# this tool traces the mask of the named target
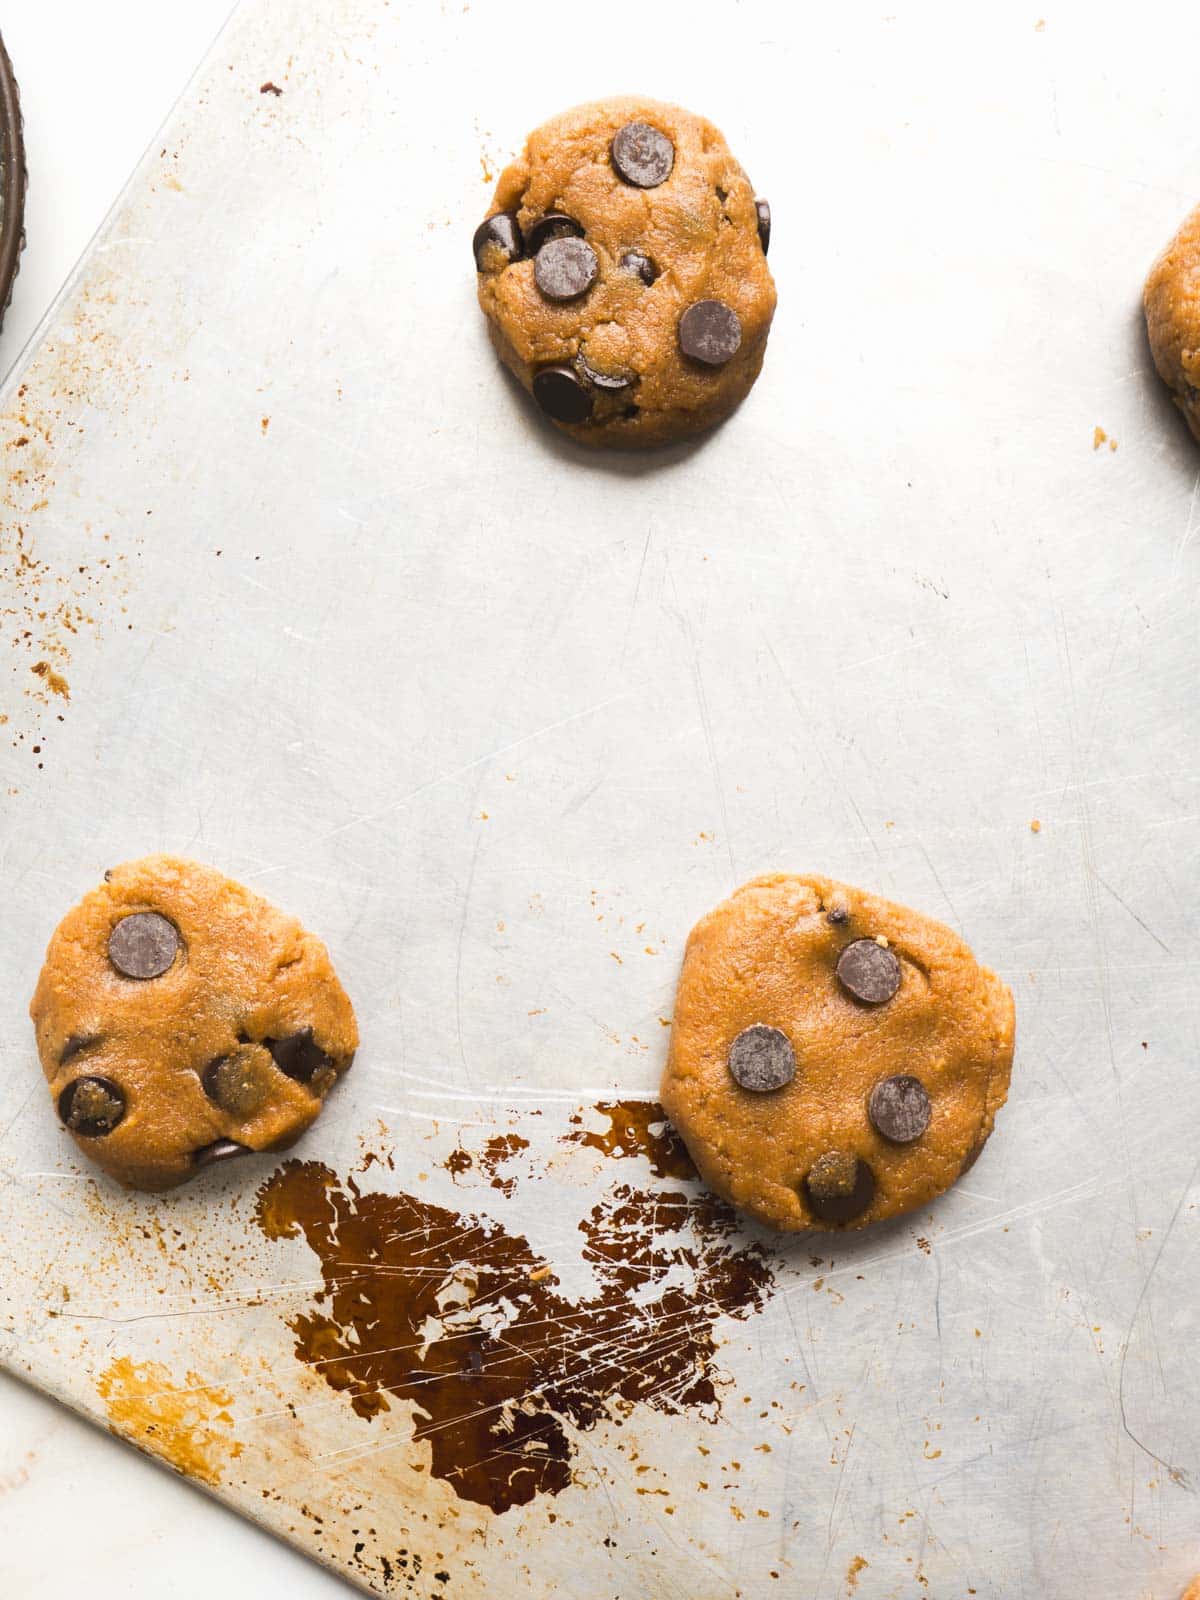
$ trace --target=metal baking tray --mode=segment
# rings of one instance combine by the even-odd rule
[[[1175,1596],[1199,1561],[1197,1327],[1197,677],[1200,457],[1150,369],[1138,304],[1146,266],[1200,191],[1200,149],[1180,78],[1198,23],[1161,4],[1118,16],[1067,3],[1045,18],[1008,9],[655,5],[628,17],[549,6],[265,0],[244,4],[132,180],[3,396],[0,441],[9,468],[0,545],[4,1010],[0,1023],[0,1361],[379,1594],[549,1593],[577,1596]],[[930,1210],[854,1237],[782,1239],[743,1231],[690,1180],[653,1109],[683,941],[696,916],[749,876],[775,867],[825,872],[915,905],[956,927],[1017,993],[1018,1051],[1011,1098],[979,1166]],[[737,416],[702,443],[636,458],[590,456],[548,432],[497,369],[476,310],[468,242],[505,153],[564,103],[639,88],[710,114],[773,205],[779,309],[762,378]],[[327,940],[363,1028],[361,1057],[295,1159],[234,1164],[167,1198],[123,1194],[84,1166],[50,1114],[25,1007],[58,916],[115,861],[154,849],[204,858],[295,912]]]

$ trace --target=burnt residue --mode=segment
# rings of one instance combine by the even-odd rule
[[[578,1300],[565,1295],[549,1262],[522,1236],[485,1217],[462,1214],[408,1194],[372,1192],[316,1163],[289,1162],[259,1191],[258,1224],[271,1240],[303,1236],[320,1260],[324,1286],[314,1308],[290,1318],[297,1357],[320,1374],[367,1423],[399,1400],[414,1406],[415,1434],[431,1451],[431,1472],[462,1498],[499,1512],[566,1489],[575,1470],[572,1432],[623,1419],[638,1404],[669,1415],[687,1409],[714,1421],[720,1407],[714,1328],[720,1316],[744,1319],[761,1306],[773,1278],[762,1246],[739,1242],[733,1212],[713,1196],[613,1184],[580,1224],[582,1253],[594,1273],[595,1292]],[[678,1155],[663,1147],[661,1107],[613,1101],[599,1108],[622,1133],[605,1155],[647,1154],[663,1174],[679,1177]],[[572,1130],[564,1142],[591,1142],[591,1136]]]
[[[698,1176],[685,1147],[667,1120],[664,1110],[657,1102],[642,1100],[601,1101],[592,1109],[608,1121],[607,1130],[600,1132],[584,1129],[582,1114],[569,1119],[577,1130],[565,1136],[564,1141],[592,1148],[608,1157],[618,1159],[642,1155],[649,1161],[651,1170],[656,1176],[693,1180]]]

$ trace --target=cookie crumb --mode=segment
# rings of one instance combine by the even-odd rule
[[[260,94],[269,94],[276,97],[280,97],[284,92],[282,88],[277,85],[272,81],[268,80],[261,85],[259,90]]]
[[[1037,834],[1040,833],[1042,825],[1039,819],[1032,819],[1029,825],[1031,833]]]

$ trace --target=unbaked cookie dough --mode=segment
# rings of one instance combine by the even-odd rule
[[[282,1149],[293,1143],[318,1116],[327,1092],[350,1065],[359,1040],[353,1010],[320,941],[257,895],[206,866],[166,856],[152,856],[117,867],[62,920],[52,937],[30,1009],[43,1068],[59,1118],[85,1154],[126,1187],[155,1191],[182,1184],[210,1164],[253,1151]]]
[[[1170,389],[1194,436],[1200,442],[1200,206],[1191,213],[1153,267],[1144,288],[1144,307],[1151,350],[1156,368]]]
[[[762,1224],[785,1231],[864,1226],[918,1208],[949,1187],[977,1159],[1007,1094],[1015,1038],[1012,994],[947,927],[901,906],[826,878],[773,874],[750,881],[698,922],[686,945],[661,1100],[708,1186]]]
[[[479,298],[498,354],[550,419],[576,440],[593,445],[646,446],[682,438],[722,421],[746,396],[761,367],[777,296],[766,260],[771,215],[713,124],[677,107],[646,99],[619,98],[576,107],[532,132],[521,155],[500,177],[488,217],[473,236]]]

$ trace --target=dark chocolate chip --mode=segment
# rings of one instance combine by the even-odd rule
[[[200,1168],[251,1153],[249,1147],[227,1138],[222,1138],[194,1151],[192,1157],[193,1165]]]
[[[847,909],[843,907],[835,907],[828,912],[827,921],[832,925],[842,925],[849,921],[849,913]]]
[[[542,369],[535,375],[532,385],[533,397],[543,411],[555,421],[571,424],[583,423],[590,417],[594,402],[593,396],[586,384],[571,366],[558,365]]]
[[[775,1091],[792,1081],[796,1072],[796,1062],[793,1048],[786,1034],[777,1028],[761,1024],[755,1024],[741,1031],[728,1047],[727,1064],[730,1074],[742,1089],[760,1093]]]
[[[263,1043],[282,1072],[294,1080],[303,1084],[311,1084],[318,1075],[332,1069],[333,1063],[315,1042],[312,1028],[306,1029],[281,1039],[264,1039]]]
[[[581,375],[595,387],[610,392],[618,392],[631,388],[636,379],[626,375],[612,375],[603,373],[589,365],[580,355],[577,359],[577,367]]]
[[[879,1134],[892,1142],[906,1144],[917,1140],[927,1129],[931,1116],[931,1103],[928,1093],[919,1079],[910,1075],[896,1075],[879,1080],[872,1089],[868,1104],[868,1114],[871,1122]]]
[[[73,1034],[69,1037],[64,1045],[59,1058],[59,1066],[64,1065],[85,1049],[99,1042],[99,1036]]]
[[[644,122],[634,121],[624,125],[614,136],[611,146],[612,163],[622,181],[641,188],[653,188],[663,183],[672,173],[675,153],[672,141],[658,129]]]
[[[900,963],[892,950],[878,943],[873,939],[865,938],[854,941],[843,949],[838,959],[836,970],[838,978],[846,990],[855,998],[863,1003],[875,1005],[890,1001],[898,990],[901,980]]]
[[[156,911],[127,915],[113,928],[108,941],[108,958],[118,972],[131,979],[146,980],[156,978],[166,972],[174,962],[180,946],[180,936],[174,924]]]
[[[622,256],[618,264],[620,271],[638,276],[646,286],[651,286],[659,275],[659,271],[651,258],[639,250],[631,250]]]
[[[755,203],[758,233],[764,255],[768,254],[771,232],[771,209],[768,201],[760,198]]]
[[[869,1166],[854,1156],[841,1151],[830,1151],[819,1157],[807,1175],[805,1186],[812,1211],[820,1220],[836,1224],[851,1221],[869,1208],[875,1195],[875,1181]]]
[[[270,1068],[264,1055],[259,1051],[244,1049],[211,1061],[202,1074],[202,1084],[209,1098],[232,1114],[241,1117],[253,1116],[270,1096]]]
[[[741,342],[741,325],[736,313],[727,305],[715,298],[696,302],[685,311],[679,321],[678,334],[680,346],[685,355],[706,365],[717,366],[725,364],[736,354]]]
[[[552,238],[541,249],[535,258],[534,275],[538,288],[549,299],[561,302],[575,299],[586,293],[595,282],[598,272],[598,260],[591,246],[579,237]]]
[[[61,1093],[58,1100],[58,1113],[65,1126],[74,1133],[84,1137],[101,1137],[112,1132],[122,1120],[126,1111],[125,1094],[117,1084],[106,1078],[95,1076],[85,1076],[72,1080]]]
[[[575,219],[563,213],[551,212],[540,217],[530,228],[526,237],[526,247],[530,256],[536,256],[544,245],[552,239],[564,237],[584,237],[585,229]]]
[[[524,253],[523,241],[516,214],[511,212],[502,212],[487,219],[476,229],[473,238],[473,252],[478,272],[487,270],[486,258],[490,248],[499,253],[506,264],[521,258]]]

